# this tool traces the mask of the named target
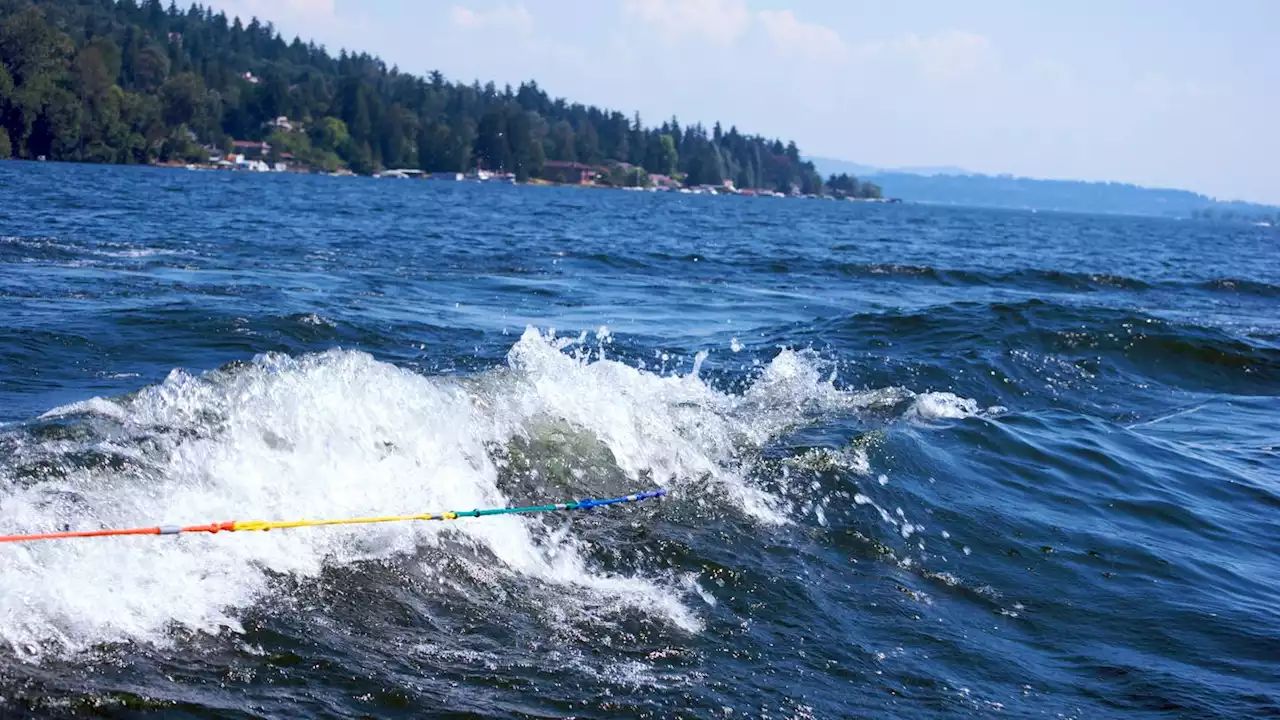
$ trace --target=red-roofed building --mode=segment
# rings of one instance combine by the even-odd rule
[[[541,177],[549,181],[567,184],[583,184],[591,182],[595,179],[598,169],[592,166],[583,163],[562,161],[545,161],[542,167]]]

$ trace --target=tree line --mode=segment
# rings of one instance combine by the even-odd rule
[[[209,146],[229,150],[232,140],[269,141],[276,153],[289,152],[300,161],[323,171],[346,169],[365,174],[386,168],[418,168],[431,172],[464,172],[474,168],[512,172],[521,180],[539,176],[548,160],[634,168],[634,172],[678,176],[691,185],[734,183],[739,187],[878,198],[879,188],[846,176],[823,180],[794,143],[742,133],[734,126],[681,124],[675,117],[647,127],[638,116],[550,97],[532,80],[514,88],[449,81],[436,71],[422,77],[403,72],[368,54],[340,52],[336,57],[313,42],[285,41],[272,25],[253,18],[248,24],[197,4],[184,10],[152,0],[0,0],[0,156],[106,163],[190,162],[206,159]],[[294,121],[282,129],[271,122],[282,116]]]

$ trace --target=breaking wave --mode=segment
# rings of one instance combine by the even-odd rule
[[[904,415],[932,420],[980,413],[974,401],[945,394],[917,395],[901,388],[859,393],[837,389],[826,366],[810,354],[781,350],[739,395],[721,392],[699,377],[699,364],[686,376],[653,374],[604,357],[603,349],[529,329],[508,353],[506,366],[465,378],[423,376],[354,351],[336,350],[296,358],[271,354],[199,375],[174,370],[164,382],[120,398],[97,398],[52,410],[36,421],[0,430],[6,461],[0,469],[0,511],[9,532],[302,517],[334,517],[494,506],[523,501],[553,501],[665,486],[680,503],[683,488],[712,486],[748,522],[786,522],[787,502],[752,481],[751,464],[759,448],[815,418],[879,407],[905,407]],[[354,530],[332,529],[251,534],[11,545],[0,550],[0,638],[24,658],[81,651],[118,640],[169,643],[174,628],[213,634],[241,630],[237,612],[272,594],[276,577],[316,579],[326,568],[421,555],[459,546],[477,558],[466,569],[475,583],[520,579],[560,590],[539,594],[571,622],[606,622],[610,615],[637,610],[683,632],[698,632],[700,596],[692,576],[654,572],[610,573],[595,566],[581,539],[537,518],[507,516],[477,522],[398,524]],[[626,512],[659,513],[663,509],[643,506]]]

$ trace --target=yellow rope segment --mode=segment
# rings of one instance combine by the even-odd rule
[[[287,529],[308,527],[383,523],[407,521],[420,521],[444,519],[454,519],[448,516],[453,513],[445,513],[443,518],[432,514],[425,514],[337,519],[314,520],[276,521],[236,521],[233,527],[234,531],[267,531],[275,529]]]
[[[624,503],[631,503],[666,495],[666,490],[658,489],[604,500],[586,499],[573,502],[535,506],[494,508],[444,512],[355,518],[281,521],[232,521],[186,526],[171,525],[135,528],[109,528],[86,530],[68,530],[10,535],[0,535],[0,543],[23,542],[79,538],[148,535],[176,535],[186,533],[212,533],[238,531],[266,531],[278,529],[399,522],[406,521],[454,520],[460,517],[479,517],[572,510],[589,510],[593,508]]]

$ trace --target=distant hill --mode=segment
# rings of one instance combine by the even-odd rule
[[[868,177],[896,173],[920,175],[970,175],[970,171],[954,166],[918,166],[891,168],[884,168],[831,158],[809,157],[808,159],[821,174],[826,175],[845,173]]]
[[[331,53],[298,37],[289,42],[266,20],[234,18],[196,4],[182,10],[169,0],[0,0],[0,157],[108,163],[202,163],[235,149],[316,171],[370,174],[383,169],[417,169],[448,174],[479,168],[513,174],[519,180],[538,178],[577,182],[597,167],[608,166],[612,184],[646,185],[650,174],[680,177],[688,185],[735,183],[738,187],[820,194],[829,190],[794,142],[740,132],[736,126],[681,125],[675,117],[645,126],[638,115],[553,98],[531,81],[516,88],[447,81],[438,71],[418,78],[365,53]],[[838,176],[839,193],[875,196],[875,186]]]
[[[1209,218],[1266,221],[1280,225],[1280,207],[1236,201],[1224,202],[1188,190],[1149,188],[1125,183],[1035,179],[1006,175],[994,176],[970,173],[958,168],[904,168],[891,170],[844,161],[816,157],[809,159],[818,171],[824,173],[851,173],[863,178],[873,178],[887,196],[913,202],[984,207],[1156,216],[1180,218]]]
[[[843,160],[818,157],[808,157],[807,158],[823,176],[845,173],[861,177],[873,175],[881,171],[878,167]]]

